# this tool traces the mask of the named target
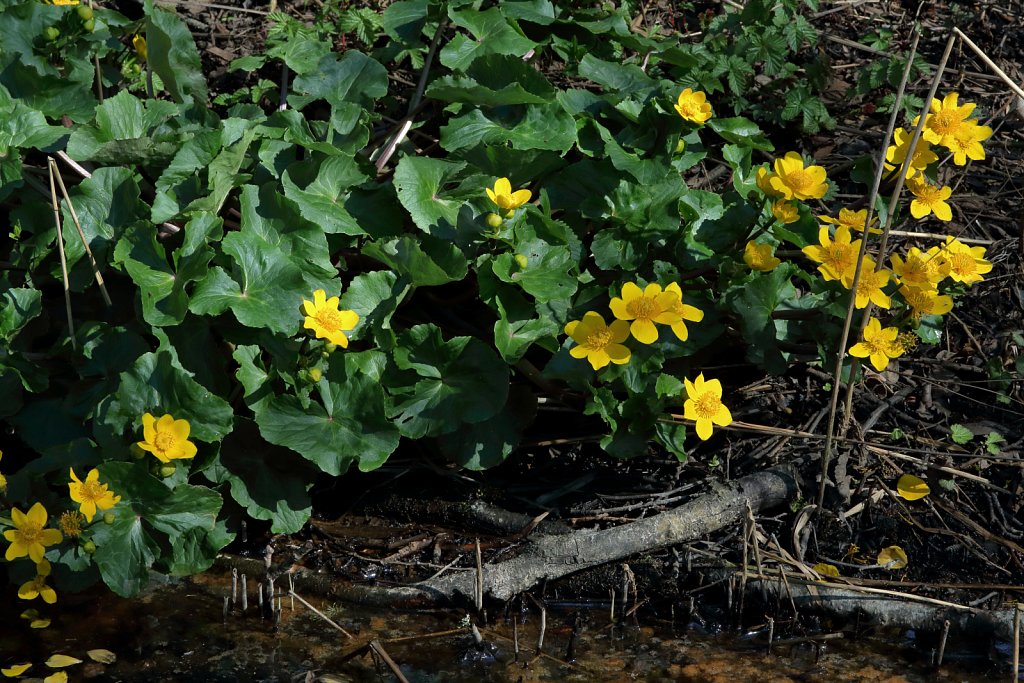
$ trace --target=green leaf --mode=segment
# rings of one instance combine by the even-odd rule
[[[7,346],[28,322],[39,315],[42,311],[41,300],[41,292],[35,289],[27,288],[13,288],[5,290],[0,297],[0,338],[5,341]]]
[[[579,63],[579,76],[587,79],[602,86],[606,92],[613,93],[620,98],[625,98],[632,94],[644,91],[649,91],[657,87],[657,82],[636,66],[601,60],[588,52]]]
[[[194,102],[197,106],[205,107],[207,98],[207,86],[202,71],[202,63],[190,30],[174,12],[155,7],[152,0],[145,0],[147,49],[149,66],[160,79],[173,99],[178,102]]]
[[[325,232],[352,235],[361,235],[367,233],[344,207],[348,194],[346,190],[369,179],[367,174],[359,167],[354,158],[345,156],[332,156],[319,163],[315,161],[292,165],[281,177],[285,195],[295,202],[302,216],[309,221],[320,226]],[[296,178],[300,179],[297,185]]]
[[[708,122],[708,126],[727,142],[763,151],[774,151],[774,146],[764,135],[760,128],[754,122],[742,117],[733,118],[713,118]]]
[[[522,431],[533,421],[536,411],[536,399],[532,392],[523,386],[510,391],[507,403],[497,415],[484,421],[464,426],[439,438],[438,445],[443,453],[461,467],[471,470],[478,471],[499,465],[510,455],[519,443]]]
[[[974,435],[969,429],[959,424],[954,424],[950,426],[950,435],[953,442],[959,445],[965,445],[973,439]]]
[[[561,327],[554,321],[549,318],[542,318],[511,321],[502,317],[494,324],[494,335],[495,345],[504,360],[510,364],[518,362],[525,354],[531,345],[541,339],[557,337],[561,331]]]
[[[188,419],[191,429],[190,440],[212,443],[222,440],[232,429],[233,410],[225,400],[206,389],[185,372],[173,364],[170,354],[161,352],[142,355],[131,367],[120,375],[120,384],[112,401],[97,418],[119,435],[130,429],[137,436],[141,435],[141,418],[146,411],[158,417],[166,413],[172,414],[174,419]]]
[[[49,125],[43,113],[25,105],[22,101],[12,98],[4,88],[0,85],[0,150],[32,148],[40,149],[49,146],[67,133],[65,128]]]
[[[413,286],[434,286],[462,280],[468,272],[468,263],[462,252],[455,244],[428,236],[418,237],[403,235],[402,237],[384,242],[371,242],[363,248],[362,253],[388,266],[398,275],[405,276]]]
[[[202,214],[185,225],[185,243],[174,252],[175,268],[169,264],[164,246],[157,240],[155,231],[149,226],[137,226],[128,230],[115,249],[115,256],[138,286],[142,304],[144,320],[154,326],[178,325],[182,322],[188,310],[188,297],[185,291],[186,286],[205,277],[215,251],[206,244],[208,239],[218,240],[222,232],[222,219],[209,214]]]
[[[495,107],[514,104],[545,104],[555,100],[556,91],[548,80],[538,71],[519,58],[512,56],[489,55],[476,60],[464,75],[446,75],[434,80],[426,92],[427,97],[444,101],[465,103],[480,107]]]
[[[985,443],[986,451],[994,455],[998,455],[1002,452],[1000,444],[1006,442],[1006,439],[1000,434],[996,432],[989,432],[986,436]]]
[[[497,414],[505,403],[509,391],[508,369],[494,351],[478,340],[470,337],[455,337],[445,341],[439,328],[432,324],[416,325],[399,335],[398,344],[393,353],[396,366],[413,377],[397,378],[388,384],[393,393],[402,393],[401,401],[397,396],[393,415],[403,435],[412,438],[445,434],[456,430],[460,424],[481,422]]]
[[[333,106],[337,107],[347,103],[368,107],[376,100],[387,94],[387,69],[375,60],[355,50],[347,50],[341,55],[333,53],[324,56],[314,72],[296,78],[293,83],[294,90],[305,95],[291,95],[288,99],[290,105],[299,109],[318,99],[323,99]]]
[[[340,299],[340,309],[345,310],[354,310],[360,317],[359,323],[353,332],[349,334],[350,339],[357,340],[365,337],[368,331],[389,330],[391,317],[397,309],[409,290],[409,281],[405,278],[400,278],[390,271],[380,270],[360,274],[354,278]]]
[[[458,33],[441,51],[439,57],[442,64],[455,71],[464,71],[475,59],[490,54],[511,55],[520,58],[537,45],[525,37],[509,23],[499,8],[493,7],[483,11],[473,9],[461,10],[448,10],[453,25],[467,29],[472,33],[473,39]]]
[[[144,528],[140,518],[131,514],[117,515],[112,525],[102,524],[96,525],[92,540],[98,546],[93,558],[106,585],[115,593],[123,597],[131,597],[139,593],[148,583],[150,569],[160,552],[160,546],[150,533]]]
[[[684,462],[689,458],[685,447],[686,429],[685,425],[676,423],[657,422],[655,425],[655,435],[659,443],[663,446],[671,453],[677,457],[680,462]]]
[[[658,375],[655,387],[657,397],[662,398],[667,397],[680,398],[685,396],[685,386],[683,381],[671,375],[662,373]]]
[[[314,401],[307,406],[295,396],[279,396],[264,404],[256,413],[256,422],[264,438],[271,443],[290,448],[317,465],[323,471],[332,475],[340,475],[355,461],[361,471],[373,470],[382,465],[398,445],[399,431],[387,418],[385,411],[385,395],[380,383],[360,370],[358,359],[347,353],[335,353],[330,358],[328,368],[319,384],[320,402]]]
[[[565,153],[576,143],[576,125],[571,115],[555,102],[543,105],[528,105],[523,112],[512,112],[505,110],[504,116],[496,110],[489,119],[480,109],[474,109],[467,114],[450,120],[448,124],[441,127],[441,145],[450,152],[481,144],[500,145],[510,141],[512,149],[531,150],[552,150]]]
[[[399,0],[394,2],[390,2],[381,15],[384,30],[393,40],[402,42],[407,44],[414,43],[420,38],[428,16],[428,0]]]
[[[463,201],[444,197],[443,187],[453,181],[453,177],[465,168],[466,163],[416,156],[405,156],[398,162],[394,176],[394,185],[398,193],[399,200],[409,213],[418,228],[429,234],[441,237],[448,237],[454,230],[460,208],[464,205]]]

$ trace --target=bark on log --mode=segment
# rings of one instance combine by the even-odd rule
[[[714,490],[680,507],[634,522],[603,530],[578,530],[568,534],[536,535],[530,537],[521,553],[513,559],[483,566],[484,592],[499,600],[507,600],[546,579],[552,580],[586,569],[664,547],[694,540],[741,519],[749,506],[754,513],[774,507],[794,498],[799,492],[797,475],[791,466],[780,466],[725,484],[716,484]],[[380,606],[415,605],[448,602],[460,595],[473,599],[476,571],[462,571],[407,587],[353,586],[341,584],[322,575],[309,575],[302,578],[302,583],[313,583],[315,591],[333,598]],[[228,563],[239,565],[238,559]]]

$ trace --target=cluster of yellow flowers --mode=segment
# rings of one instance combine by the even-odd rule
[[[893,173],[910,156],[906,171],[907,187],[914,197],[910,206],[911,215],[918,219],[934,214],[939,220],[948,221],[952,219],[951,206],[946,202],[953,192],[948,186],[934,185],[925,180],[924,170],[939,158],[932,148],[933,144],[952,152],[954,165],[963,166],[969,160],[984,160],[985,152],[981,142],[991,137],[993,131],[990,127],[981,125],[976,119],[969,118],[976,106],[972,103],[958,104],[958,93],[949,93],[941,100],[933,99],[920,137],[912,152],[909,145],[913,134],[900,127],[894,131],[895,144],[888,147],[886,157],[886,169]],[[916,117],[912,123],[916,128],[920,117]]]
[[[596,371],[612,363],[621,365],[629,362],[632,351],[623,343],[631,336],[641,344],[652,344],[659,339],[658,325],[667,325],[678,339],[685,342],[689,334],[686,322],[700,322],[704,317],[703,311],[683,302],[681,286],[674,282],[664,287],[656,283],[651,283],[642,288],[636,282],[628,282],[621,288],[621,297],[612,297],[609,306],[614,319],[609,326],[599,312],[587,311],[581,320],[570,321],[565,327],[565,332],[576,344],[569,350],[572,357],[580,359],[586,358]],[[693,381],[683,379],[688,398],[684,403],[684,417],[695,421],[697,434],[704,441],[712,434],[712,423],[724,427],[732,422],[730,411],[721,403],[722,389],[719,380],[705,380],[702,373]]]

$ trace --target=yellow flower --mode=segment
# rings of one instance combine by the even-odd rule
[[[108,488],[108,484],[99,484],[99,472],[95,467],[88,473],[86,481],[82,482],[71,467],[70,474],[72,480],[69,484],[70,497],[75,502],[80,504],[80,511],[90,523],[98,510],[106,510],[112,508],[121,500],[121,496],[115,496]],[[187,431],[184,437],[187,438]]]
[[[670,293],[674,295],[671,311],[681,317],[678,321],[670,324],[670,328],[679,340],[685,342],[688,338],[688,330],[686,324],[687,321],[694,322],[699,322],[703,320],[704,316],[704,312],[693,306],[683,303],[682,292],[680,285],[674,282],[665,287],[665,292]]]
[[[789,224],[795,222],[800,219],[798,207],[794,204],[783,200],[773,202],[772,209],[773,216],[780,222],[784,224]]]
[[[840,226],[845,226],[849,229],[859,232],[863,232],[865,223],[867,218],[867,209],[856,211],[841,207],[838,218],[833,218],[827,215],[818,215],[817,218],[825,223]],[[869,232],[872,234],[879,234],[883,231],[876,226],[875,221],[878,216],[872,216],[872,225]]]
[[[5,476],[0,472],[0,494],[5,495],[7,490],[7,481]],[[0,458],[1,460],[4,452],[0,449]]]
[[[860,247],[861,240],[851,241],[850,229],[841,224],[836,230],[835,239],[830,239],[828,227],[822,226],[819,230],[819,245],[811,245],[803,248],[802,252],[809,258],[821,265],[817,269],[826,281],[839,280],[848,273],[852,273],[855,266]]]
[[[896,145],[888,146],[886,154],[886,170],[895,171],[905,160],[910,150],[909,145],[913,134],[900,127],[893,132]],[[938,160],[938,156],[931,150],[929,142],[922,136],[917,142],[910,162],[905,173],[907,179],[916,175],[930,164]]]
[[[951,236],[947,236],[946,241],[942,249],[943,255],[949,266],[949,275],[953,280],[967,284],[983,281],[983,275],[992,271],[992,264],[984,258],[985,254],[985,248],[980,246],[974,247],[969,247]]]
[[[58,6],[71,6],[79,4],[79,0],[52,0],[51,4]]]
[[[701,91],[694,91],[689,88],[685,88],[679,95],[677,101],[674,107],[677,112],[684,120],[701,125],[703,124],[713,116],[711,105],[706,100],[706,94]]]
[[[891,255],[890,259],[894,272],[901,283],[915,287],[929,289],[933,288],[949,274],[949,266],[945,259],[940,256],[938,247],[934,247],[926,253],[915,247],[910,247],[905,260],[896,254]]]
[[[54,604],[57,598],[54,589],[46,584],[46,579],[51,573],[52,569],[50,563],[44,559],[37,563],[37,576],[33,579],[23,584],[18,591],[18,598],[25,600],[30,600],[40,597],[48,604]]]
[[[911,202],[911,215],[915,218],[920,219],[932,213],[940,220],[949,222],[952,218],[951,206],[945,201],[951,196],[952,190],[947,186],[933,186],[923,179],[915,177],[907,180],[907,187],[915,197]]]
[[[827,192],[828,188],[825,169],[820,166],[805,166],[803,158],[796,152],[788,152],[785,157],[774,162],[775,177],[771,178],[769,182],[774,190],[787,200],[797,199],[801,201],[820,198]]]
[[[513,192],[508,178],[503,177],[496,180],[493,190],[490,188],[485,188],[487,194],[490,200],[500,208],[505,211],[511,211],[516,209],[530,201],[532,194],[529,190],[523,189]]]
[[[848,350],[850,355],[859,358],[868,358],[877,371],[881,371],[885,369],[890,360],[904,354],[903,346],[897,343],[898,329],[894,327],[882,328],[878,319],[871,317],[863,333],[863,341],[856,344]]]
[[[636,283],[628,282],[622,288],[622,298],[616,297],[610,301],[610,308],[615,318],[622,321],[633,321],[630,326],[630,331],[633,337],[643,344],[651,344],[657,341],[659,334],[655,324],[672,324],[680,321],[681,315],[674,310],[676,300],[680,298],[676,293],[667,291],[663,292],[661,286],[655,283],[648,284],[642,291]]]
[[[866,307],[869,300],[880,308],[888,309],[891,305],[891,298],[884,293],[883,289],[888,283],[890,276],[890,271],[883,269],[876,269],[876,264],[872,258],[865,256],[855,294],[855,308],[860,309]],[[854,273],[852,269],[843,275],[841,282],[846,289],[851,289]]]
[[[762,166],[757,169],[755,181],[758,188],[769,197],[777,197],[783,194],[772,187],[771,180],[777,176],[766,168]]]
[[[726,426],[732,423],[732,417],[730,411],[721,403],[722,389],[719,379],[705,380],[701,372],[693,382],[684,377],[684,383],[687,395],[684,405],[684,418],[695,421],[697,435],[702,440],[706,440],[712,435],[712,425]]]
[[[6,677],[13,678],[19,676],[29,669],[33,665],[30,663],[23,663],[21,664],[17,664],[6,668],[0,669],[0,674]]]
[[[59,525],[61,530],[64,535],[70,538],[76,538],[81,535],[83,525],[87,521],[84,515],[79,511],[64,511],[59,519]]]
[[[922,137],[934,144],[938,144],[949,147],[948,141],[973,122],[968,123],[968,118],[975,108],[975,104],[969,103],[958,106],[958,93],[948,93],[941,102],[937,99],[933,98],[931,102],[930,111],[925,122],[925,126],[922,131]],[[920,117],[915,117],[913,124],[915,128]]]
[[[570,354],[575,358],[586,358],[595,370],[603,368],[610,362],[621,365],[628,362],[631,354],[628,348],[621,344],[629,337],[629,324],[621,320],[614,320],[610,326],[606,325],[602,316],[598,313],[591,311],[586,313],[581,321],[571,321],[565,325],[565,331],[577,345],[570,349]]]
[[[782,262],[774,256],[772,245],[768,244],[758,244],[753,241],[748,241],[745,247],[743,258],[745,263],[753,270],[765,272],[770,272]]]
[[[953,309],[953,299],[949,296],[939,294],[935,289],[903,285],[898,289],[904,300],[911,309],[913,318],[919,318],[923,315],[943,315]]]
[[[175,420],[170,414],[166,414],[157,419],[147,411],[142,417],[144,436],[144,441],[136,443],[142,450],[150,452],[161,462],[168,463],[175,459],[191,459],[197,454],[197,448],[188,438],[190,431],[190,423],[184,419]]]
[[[317,338],[327,339],[331,343],[347,348],[349,341],[344,332],[353,330],[360,320],[358,314],[350,310],[339,310],[340,297],[332,297],[328,299],[324,289],[319,289],[313,292],[313,301],[303,300],[303,309],[305,313],[304,328],[313,330]]]
[[[962,166],[966,164],[968,158],[977,161],[985,159],[985,151],[980,142],[989,138],[994,133],[991,127],[979,125],[971,120],[967,124],[947,139],[944,144],[954,155],[954,164]]]
[[[148,60],[148,49],[146,40],[144,36],[140,34],[133,35],[132,41],[133,47],[139,59],[144,62]]]
[[[11,516],[15,529],[5,531],[4,536],[10,543],[5,555],[7,562],[27,555],[34,562],[38,563],[43,560],[46,546],[54,545],[61,542],[62,536],[58,530],[45,528],[48,516],[47,511],[41,503],[37,501],[27,513],[23,513],[15,506],[11,511]]]

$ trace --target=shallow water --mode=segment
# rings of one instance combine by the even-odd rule
[[[68,669],[70,680],[188,683],[240,681],[291,682],[297,681],[372,682],[396,680],[393,674],[373,655],[344,656],[375,637],[411,683],[442,682],[621,681],[772,683],[826,681],[861,683],[1009,681],[1010,671],[980,654],[934,671],[928,664],[929,652],[921,652],[906,635],[883,646],[877,641],[832,639],[822,649],[811,643],[776,643],[770,656],[755,636],[711,635],[690,628],[685,635],[670,622],[610,624],[608,611],[566,606],[548,609],[542,657],[535,654],[541,617],[535,607],[515,615],[499,615],[483,632],[483,645],[477,646],[465,618],[454,610],[408,613],[375,611],[335,605],[310,597],[309,601],[353,636],[351,640],[297,601],[293,610],[285,595],[279,623],[260,617],[253,582],[249,582],[249,608],[243,613],[238,605],[223,619],[224,597],[230,593],[231,576],[218,570],[197,577],[154,584],[133,601],[119,598],[98,587],[77,595],[61,594],[52,626],[32,631],[17,616],[27,603],[2,603],[0,634],[0,664],[7,666],[18,661],[36,662],[29,675],[47,675],[41,661],[58,651],[87,661]],[[118,660],[110,666],[88,661],[84,653],[96,647],[114,651]],[[517,659],[512,639],[517,635],[521,646]],[[961,656],[951,646],[946,661]],[[572,640],[571,662],[565,661]]]

